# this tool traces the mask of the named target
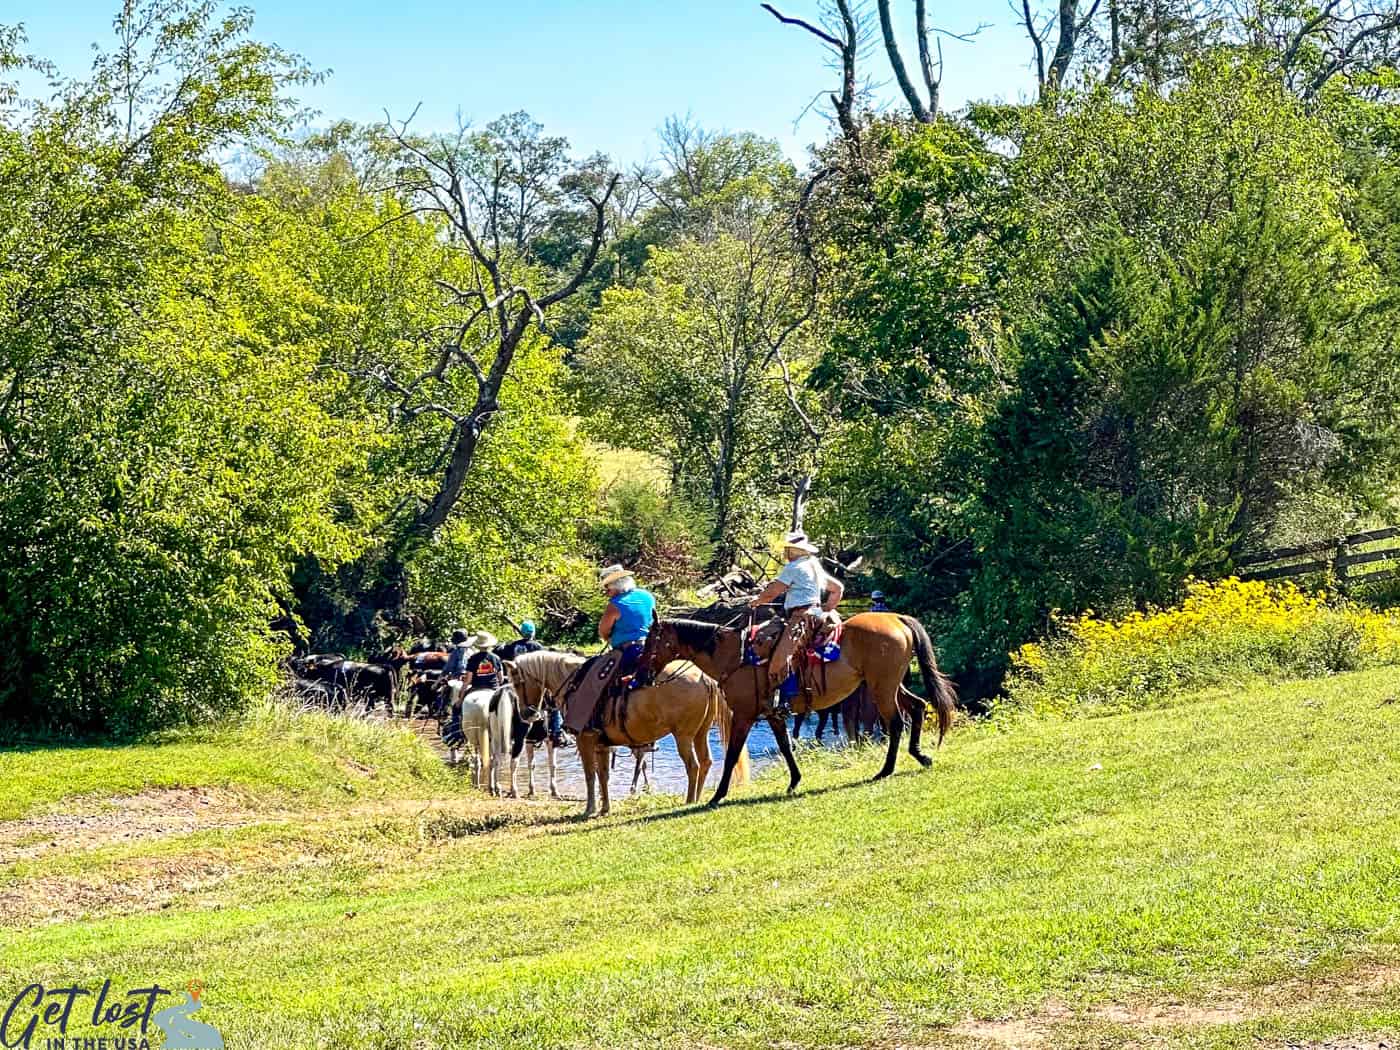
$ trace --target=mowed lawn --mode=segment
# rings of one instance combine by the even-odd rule
[[[328,792],[311,786],[298,762],[276,787],[280,820],[16,863],[0,876],[0,890],[74,877],[138,878],[145,864],[187,853],[241,857],[260,868],[177,894],[158,911],[127,903],[50,923],[0,924],[0,997],[6,1002],[26,983],[206,983],[202,1019],[222,1028],[228,1047],[685,1046],[1140,1045],[1243,1046],[1325,1045],[1330,1037],[1375,1038],[1400,1026],[1400,675],[1387,670],[1195,698],[1166,709],[1111,718],[954,732],[926,772],[904,757],[894,778],[872,785],[878,753],[802,755],[807,778],[797,797],[782,798],[780,778],[763,778],[716,812],[639,801],[592,825],[568,818],[576,807],[470,802],[526,815],[508,826],[394,809],[355,813],[365,798],[461,796],[432,773],[368,774],[380,787],[365,796],[354,778]],[[52,753],[0,753],[5,783],[29,783],[31,808],[57,790],[35,771]],[[182,743],[167,745],[158,784],[231,783],[209,758],[178,772]],[[156,752],[131,751],[125,791]],[[304,797],[305,827],[284,811]],[[233,788],[257,794],[254,782],[234,777]]]

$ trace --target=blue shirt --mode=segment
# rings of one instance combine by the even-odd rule
[[[648,635],[656,607],[655,598],[644,590],[635,589],[623,594],[611,597],[608,602],[619,611],[619,616],[613,626],[609,639],[610,646],[615,649],[631,643],[644,641]]]

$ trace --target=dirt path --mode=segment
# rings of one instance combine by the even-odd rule
[[[1165,1037],[1270,1019],[1297,1017],[1323,1007],[1361,1006],[1369,1002],[1393,1002],[1400,993],[1400,964],[1362,959],[1346,972],[1309,979],[1295,978],[1201,1002],[1143,999],[1103,1004],[1075,1009],[1057,1000],[1046,1001],[1035,1013],[1020,1017],[986,1020],[971,1019],[952,1027],[951,1034],[968,1045],[998,1050],[1038,1050],[1060,1045],[1147,1046],[1162,1042]],[[1400,1050],[1400,1040],[1368,1036],[1311,1042],[1257,1038],[1250,1044],[1264,1050]]]

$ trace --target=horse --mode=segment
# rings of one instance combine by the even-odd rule
[[[556,783],[555,746],[546,729],[545,720],[548,712],[545,704],[530,705],[521,701],[518,691],[512,683],[495,694],[490,712],[493,755],[491,780],[493,793],[497,793],[497,762],[504,762],[506,753],[510,756],[509,773],[510,785],[507,797],[518,798],[516,783],[517,762],[524,751],[527,776],[527,797],[533,798],[535,794],[533,763],[535,750],[542,744],[546,750],[550,797],[559,799]],[[510,675],[512,663],[507,661],[505,665],[509,684],[514,682]],[[503,703],[496,703],[503,692],[509,694]]]
[[[921,751],[921,734],[928,701],[909,690],[904,684],[912,660],[916,659],[937,715],[940,745],[952,720],[957,694],[952,681],[937,668],[933,646],[925,629],[914,617],[886,613],[861,613],[844,622],[840,659],[826,664],[819,694],[795,698],[800,710],[821,710],[839,703],[863,684],[886,726],[889,738],[886,759],[875,780],[892,774],[900,746],[905,712],[912,716],[909,753],[924,768],[932,763]],[[747,646],[742,630],[690,620],[662,620],[654,631],[649,655],[654,669],[677,659],[688,659],[719,681],[733,716],[733,732],[726,752],[725,770],[710,806],[716,806],[728,793],[732,768],[754,723],[761,717],[769,722],[790,771],[789,793],[795,791],[801,776],[793,757],[785,721],[773,713],[768,702],[778,685],[767,662],[787,625],[778,619],[764,625]]]
[[[492,755],[491,744],[490,707],[495,691],[487,689],[466,691],[462,680],[454,679],[447,686],[450,714],[441,731],[448,748],[450,765],[456,766],[459,761],[459,749],[467,743],[473,755],[473,779],[476,787],[487,789]]]
[[[707,737],[711,724],[720,723],[722,739],[728,743],[730,732],[728,712],[715,681],[692,666],[682,664],[664,668],[651,685],[631,691],[624,701],[608,700],[603,705],[601,729],[588,729],[578,735],[578,748],[588,794],[583,816],[606,815],[610,810],[609,759],[612,746],[642,747],[671,734],[675,739],[678,753],[687,771],[686,803],[697,802],[712,761]],[[540,706],[547,696],[558,697],[587,658],[548,650],[520,655],[509,672],[525,705]]]

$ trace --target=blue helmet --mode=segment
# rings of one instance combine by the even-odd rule
[[[882,591],[878,590],[871,591],[871,600],[878,601],[884,601],[884,595]]]
[[[526,638],[531,638],[535,635],[536,631],[535,625],[530,621],[526,620],[521,622],[519,629],[522,636]]]

